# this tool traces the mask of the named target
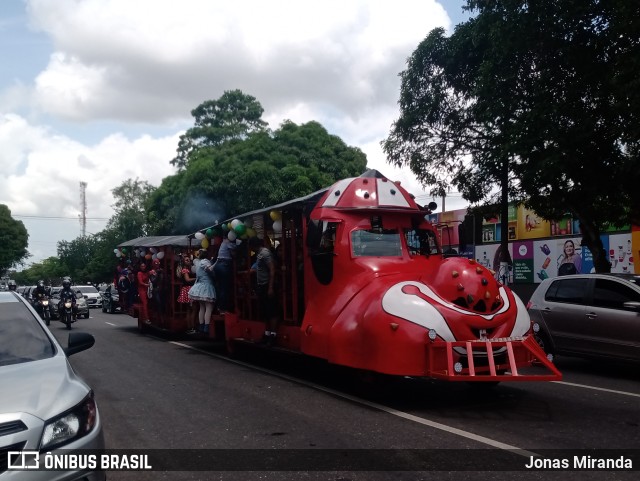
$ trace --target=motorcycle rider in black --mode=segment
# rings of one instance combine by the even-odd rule
[[[60,292],[60,301],[58,305],[59,314],[61,320],[64,319],[64,304],[67,299],[71,300],[72,304],[73,320],[75,321],[77,318],[77,306],[76,295],[71,288],[71,280],[68,278],[64,278],[62,285],[62,289]]]
[[[45,285],[43,280],[38,280],[35,289],[31,293],[31,301],[32,305],[36,310],[40,316],[40,317],[44,319],[44,312],[42,312],[42,305],[40,302],[40,300],[48,298],[48,294],[46,290]]]

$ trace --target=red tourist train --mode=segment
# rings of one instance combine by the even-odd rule
[[[161,326],[153,305],[150,313],[151,325],[182,333],[188,328],[187,307],[176,302],[181,286],[176,274],[182,255],[205,246],[214,258],[223,236],[247,239],[254,236],[269,240],[274,247],[277,263],[275,292],[278,300],[277,331],[272,347],[301,353],[353,368],[391,375],[433,378],[454,381],[548,381],[561,379],[561,374],[537,344],[532,334],[533,327],[523,302],[508,287],[495,280],[493,272],[470,258],[443,256],[436,228],[426,219],[430,212],[416,203],[413,197],[398,183],[392,182],[375,171],[369,171],[359,177],[341,180],[330,187],[301,198],[245,214],[187,236],[136,239],[120,246],[139,256],[161,255],[165,269],[172,274]],[[241,241],[233,263],[232,309],[223,314],[214,314],[208,336],[226,341],[230,350],[238,342],[257,343],[262,341],[265,331],[257,298],[249,242]],[[135,303],[129,311],[134,317],[139,315]],[[139,320],[140,329],[147,327]]]

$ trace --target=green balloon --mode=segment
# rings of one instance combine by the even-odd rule
[[[246,226],[243,224],[238,224],[234,229],[235,233],[239,236],[241,236],[245,234],[246,232]]]
[[[208,239],[210,239],[213,235],[213,231],[210,227],[209,229],[207,229],[205,234]]]

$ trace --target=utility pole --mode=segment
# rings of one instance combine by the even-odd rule
[[[80,181],[80,197],[81,209],[80,220],[82,228],[82,237],[85,237],[86,233],[87,206],[86,201],[86,191],[87,183]]]

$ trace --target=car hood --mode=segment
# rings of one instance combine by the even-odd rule
[[[2,388],[2,396],[0,396],[0,413],[27,413],[40,418],[46,420],[71,408],[80,402],[90,391],[89,387],[77,377],[64,354],[59,353],[52,358],[19,364],[0,367],[0,384]]]

